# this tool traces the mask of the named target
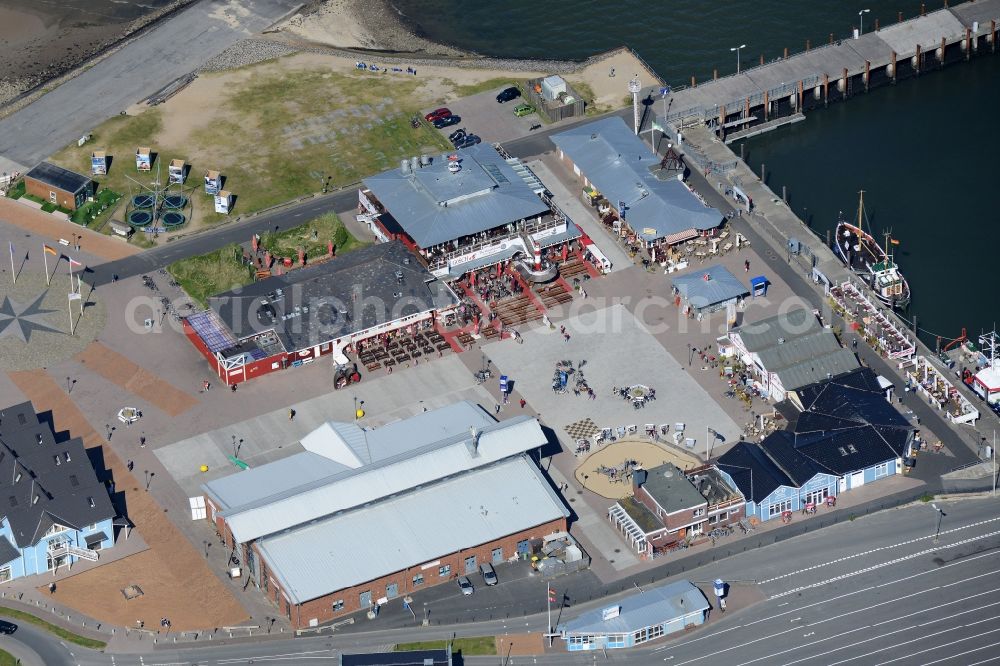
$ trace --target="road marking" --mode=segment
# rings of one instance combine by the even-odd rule
[[[883,666],[903,659],[907,659],[914,656],[960,643],[969,640],[968,638],[963,638],[954,641],[922,650],[912,654],[899,657],[890,660],[879,664],[876,666]],[[1000,631],[1000,628],[984,632],[980,636]],[[951,654],[948,658],[953,658],[960,655]],[[920,639],[918,638],[907,642],[913,642]],[[886,650],[890,648],[882,648]]]
[[[962,603],[973,597],[998,591],[992,589],[991,591],[965,597],[959,599],[923,609],[895,618],[876,623],[870,626],[875,627],[909,617],[957,603]],[[985,608],[991,607],[996,605],[1000,605],[1000,601],[995,603],[964,611],[936,620],[946,619]],[[917,625],[922,626],[933,622]]]
[[[770,599],[775,599],[799,592],[804,590],[822,586],[867,573],[925,555],[937,552],[943,548],[952,548],[994,536],[1000,535],[1000,530],[989,533],[968,538],[942,547],[931,548],[877,564],[852,572],[814,583],[771,595]]]
[[[824,605],[834,601],[866,592],[869,589],[860,589],[831,597],[770,616],[711,633],[676,644],[662,648],[677,647],[716,637],[726,632],[772,620],[816,606]],[[995,553],[985,553],[953,562],[938,568],[878,585],[870,589],[893,585],[899,582],[954,566],[971,562],[984,557],[995,557]],[[936,590],[941,588],[936,586],[887,601],[852,611],[834,617],[840,617],[883,605],[900,601]],[[967,582],[981,576],[976,576],[959,582]],[[983,574],[1000,573],[1000,569]],[[788,605],[788,601],[780,605]],[[821,619],[818,623],[825,621]]]
[[[909,545],[928,539],[934,538],[934,535],[926,535],[888,546],[884,546],[858,553],[853,554],[821,564],[815,565],[777,576],[773,578],[761,581],[761,584],[765,584],[810,571],[826,567],[832,564],[835,564],[882,551]],[[1000,517],[983,520],[960,527],[947,530],[940,533],[941,537],[942,536],[993,522],[1000,521]],[[999,532],[995,532],[991,534],[996,534]]]
[[[331,659],[331,649],[325,649],[323,650],[317,650],[293,653],[284,653],[272,655],[266,655],[253,657],[254,662],[265,661],[273,661],[294,658],[303,659],[301,658],[311,659],[320,658]],[[247,663],[247,658],[238,658],[218,659],[217,664],[224,664]]]
[[[769,639],[795,629],[791,629],[784,632],[780,632],[742,643],[739,645],[726,648],[711,653],[707,653],[684,662],[680,662],[677,666],[682,666],[727,652],[733,650],[741,649],[750,644]],[[743,662],[740,666],[771,658],[779,655],[806,647],[813,644],[830,640],[868,628],[866,627],[859,627],[832,636],[789,648],[780,652],[757,658],[747,662]]]
[[[1000,660],[1000,655],[986,659],[981,661],[980,661],[969,664],[968,666],[980,666],[980,665],[995,661]],[[995,643],[985,647],[992,647],[998,645],[998,643]]]

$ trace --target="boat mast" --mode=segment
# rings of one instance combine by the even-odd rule
[[[864,190],[860,190],[859,193],[858,219],[857,225],[859,230],[863,232],[863,200]]]

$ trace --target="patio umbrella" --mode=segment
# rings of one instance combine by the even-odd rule
[[[564,243],[562,247],[561,260],[565,263],[568,257],[568,246]]]

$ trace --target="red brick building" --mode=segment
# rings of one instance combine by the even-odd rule
[[[93,182],[90,177],[83,175],[47,162],[42,162],[26,173],[24,177],[26,193],[40,198],[45,201],[56,205],[67,210],[74,211],[85,203],[89,197],[93,196]]]
[[[431,586],[477,572],[481,563],[501,564],[531,552],[533,541],[566,529],[569,513],[547,479],[525,452],[543,445],[547,441],[536,419],[524,416],[497,423],[480,407],[464,401],[368,431],[353,423],[328,422],[302,440],[303,453],[204,484],[207,512],[229,547],[242,556],[249,577],[297,628],[315,626],[354,612],[373,609]]]

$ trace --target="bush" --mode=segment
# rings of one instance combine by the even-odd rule
[[[336,248],[338,250],[346,245],[350,239],[349,232],[343,224],[340,224],[336,229],[333,240]]]

